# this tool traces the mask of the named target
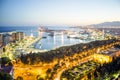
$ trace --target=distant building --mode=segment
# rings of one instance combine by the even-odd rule
[[[2,52],[1,51],[1,46],[0,48],[0,70],[1,68],[1,60],[2,62],[1,57]]]
[[[12,42],[22,40],[23,39],[25,34],[23,33],[25,32],[13,32],[11,38],[11,40]]]
[[[3,46],[3,34],[0,34],[0,69],[1,67],[1,55],[3,51],[2,44]]]
[[[1,45],[0,50],[0,59],[1,59],[1,55],[3,51],[3,47]],[[1,61],[2,60],[0,60],[0,61]]]
[[[3,47],[0,47],[0,57],[3,51]]]
[[[11,42],[11,35],[9,34],[3,34],[3,44],[4,46]]]
[[[11,36],[11,41],[14,42],[16,41],[16,34],[17,36],[16,32],[13,32]]]
[[[0,34],[0,47],[4,46],[12,41],[10,39],[11,37],[11,35],[7,33],[4,33]]]
[[[20,40],[24,39],[24,32],[17,32],[16,39],[17,40],[19,41]]]
[[[0,34],[0,48],[3,44],[3,34]]]

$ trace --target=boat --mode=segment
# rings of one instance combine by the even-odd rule
[[[83,35],[77,34],[70,34],[72,35],[68,35],[67,38],[71,38],[82,39],[87,39],[88,35],[84,34]]]
[[[42,27],[41,26],[37,29],[41,32],[47,32],[48,30],[48,28]]]
[[[44,38],[48,38],[45,36],[41,37]]]
[[[69,35],[66,37],[70,38],[74,38],[78,36],[76,35]]]
[[[62,35],[63,35],[63,32],[55,31],[53,32],[51,32],[47,35],[51,36]]]

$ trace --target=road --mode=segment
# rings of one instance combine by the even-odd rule
[[[66,65],[64,66],[60,69],[59,70],[55,76],[54,74],[54,80],[60,80],[60,77],[62,73],[66,70],[70,69],[71,67],[79,65],[86,62],[93,60],[93,55],[91,55],[82,59],[77,63],[73,64],[73,62],[69,64],[69,67],[66,67]],[[78,65],[78,63],[79,63],[79,64]],[[72,63],[72,66],[71,65]]]

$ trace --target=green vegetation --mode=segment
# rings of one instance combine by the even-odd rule
[[[49,63],[56,59],[61,59],[65,57],[66,56],[71,56],[75,54],[75,53],[79,53],[78,54],[85,51],[92,49],[96,49],[103,46],[104,49],[104,46],[111,44],[115,45],[113,43],[119,42],[119,40],[113,39],[110,40],[105,40],[99,41],[95,41],[88,43],[83,43],[70,46],[67,46],[61,47],[55,50],[47,51],[49,52],[45,52],[39,53],[41,52],[37,53],[32,53],[24,55],[22,53],[21,57],[19,57],[22,62],[22,63],[27,64],[36,64],[37,63],[38,64],[40,62],[44,62]],[[84,54],[82,57],[86,56],[88,56]],[[94,50],[92,51],[96,51],[98,50]]]
[[[7,64],[11,61],[8,57],[2,57],[1,60],[1,66],[5,66]]]
[[[12,76],[10,74],[6,73],[4,73],[1,69],[0,71],[0,80],[13,80]],[[7,57],[2,57],[1,59],[1,63],[0,61],[2,67],[3,67],[10,66],[8,65],[12,62],[10,62],[11,60]]]
[[[62,71],[67,70],[73,67],[74,66],[79,65],[79,63],[85,63],[85,62],[93,60],[94,54],[95,53],[97,53],[98,49],[100,50],[104,50],[112,47],[116,45],[120,44],[120,41],[115,39],[113,39],[109,40],[95,41],[88,43],[83,43],[70,46],[66,46],[58,48],[55,50],[53,50],[46,52],[31,53],[27,54],[21,54],[21,56],[19,56],[18,62],[18,66],[24,66],[28,67],[33,66],[39,66],[45,68],[45,69],[40,71],[44,72],[44,75],[38,74],[36,74],[36,76],[39,75],[41,76],[35,77],[39,80],[40,79],[45,79],[43,80],[49,79],[47,80],[52,80],[59,77],[60,74],[61,76]],[[88,62],[88,65],[84,64],[80,66],[79,67],[83,66],[82,67],[84,68],[77,69],[79,68],[74,68],[76,69],[72,70],[77,72],[74,74],[69,74],[74,76],[73,77],[76,75],[77,75],[77,79],[81,78],[82,76],[84,77],[84,75],[89,74],[89,71],[94,70],[97,68],[95,67],[99,65],[93,62]],[[77,74],[78,72],[77,71],[78,70],[82,71],[83,70],[85,69],[85,71],[81,72],[80,73],[80,74],[78,75]],[[93,66],[91,67],[86,67],[88,66]],[[78,76],[82,75],[81,77]],[[22,64],[19,63],[23,62],[22,63]],[[19,76],[19,74],[16,75]],[[25,75],[24,77],[22,76],[24,79]],[[22,74],[22,72],[20,73]],[[19,62],[20,61],[22,62]]]
[[[20,76],[18,76],[16,80],[22,80],[24,79]]]
[[[64,71],[61,76],[61,80],[65,80],[63,79],[68,80],[78,80],[83,79],[86,75],[88,80],[94,80],[92,79],[97,80],[111,80],[119,78],[117,77],[120,76],[120,57],[117,58],[110,63],[104,64],[102,66],[99,64],[93,61],[89,62],[76,66],[71,69]]]
[[[106,64],[104,64],[104,65],[97,68],[96,69],[94,72],[95,75],[94,75],[96,79],[97,80],[99,80],[99,78],[106,79],[111,78],[109,79],[113,79],[118,78],[116,77],[120,75],[120,57],[117,58],[110,63]]]
[[[97,66],[98,67],[100,64],[93,61],[88,61],[88,62],[81,64],[70,69],[63,72],[61,76],[61,80],[65,80],[63,79],[70,80],[79,80],[85,76],[87,74],[95,70]]]
[[[49,52],[35,53],[31,53],[24,55],[23,54],[19,57],[22,62],[23,63],[29,65],[34,65],[36,64],[41,66],[45,64],[50,64],[54,67],[51,68],[50,74],[47,74],[47,70],[46,69],[47,79],[51,80],[55,78],[60,71],[64,69],[66,70],[72,68],[74,66],[78,65],[78,63],[81,63],[83,59],[83,63],[85,61],[92,60],[93,58],[93,54],[97,52],[98,49],[102,50],[113,47],[114,46],[119,44],[120,42],[120,41],[115,39],[112,39],[110,40],[95,41],[88,43],[84,43],[83,45],[83,43],[70,46],[61,47],[55,50],[47,51]],[[93,70],[95,66],[91,68],[90,69],[85,67],[86,70],[87,68],[87,71],[84,71],[83,76],[89,72],[89,70]],[[72,73],[71,75],[73,75]],[[79,77],[78,78],[79,80]]]
[[[6,73],[0,71],[0,80],[13,80],[12,76],[10,74]]]

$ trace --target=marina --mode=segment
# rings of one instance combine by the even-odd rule
[[[42,38],[33,45],[35,49],[45,50],[49,50],[54,49],[59,47],[72,45],[80,43],[87,43],[98,39],[99,40],[105,39],[103,37],[104,33],[99,36],[95,37],[97,36],[94,36],[100,33],[101,33],[103,32],[98,32],[94,30],[92,30],[92,31],[88,29],[74,28],[66,27],[66,28],[64,27],[60,29],[58,28],[60,30],[55,29],[54,27],[50,29],[41,27],[41,29],[39,26],[38,31],[38,37],[40,37]]]
[[[61,0],[16,0],[12,1],[8,0],[1,0],[0,5],[0,63],[0,80],[120,80],[120,19],[119,0]]]
[[[26,46],[22,46],[23,49],[28,49],[26,50],[30,52],[32,49],[32,52],[39,52],[52,50],[63,46],[68,46],[77,44],[82,43],[86,43],[97,40],[103,40],[105,36],[104,35],[105,33],[103,29],[103,31],[99,31],[94,29],[84,29],[80,28],[66,27],[57,27],[56,29],[56,26],[52,26],[48,28],[49,27],[44,26],[42,27],[30,27],[29,29],[25,30],[24,28],[20,30],[21,29],[15,31],[18,32],[23,32],[26,38],[28,36],[29,38],[30,36],[32,40],[32,38],[35,39],[31,42],[27,43],[27,48]]]

